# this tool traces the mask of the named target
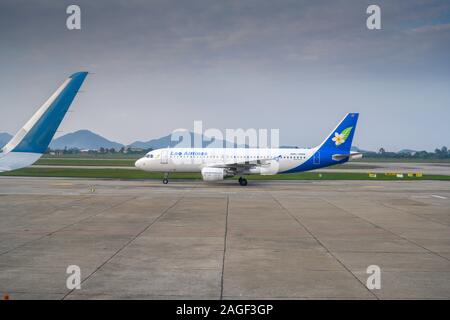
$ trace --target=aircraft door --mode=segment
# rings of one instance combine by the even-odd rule
[[[161,151],[161,164],[168,164],[168,150],[165,149]]]
[[[315,165],[319,165],[320,163],[320,153],[318,150],[314,155],[313,162]]]

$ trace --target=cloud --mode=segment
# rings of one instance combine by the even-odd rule
[[[217,1],[205,0],[105,1],[77,0],[82,10],[82,29],[79,33],[65,29],[66,7],[71,1],[39,0],[35,1],[1,0],[0,5],[0,28],[2,72],[0,83],[2,89],[2,105],[15,105],[0,121],[1,131],[14,131],[53,87],[74,70],[87,69],[95,73],[88,80],[77,109],[64,124],[64,131],[88,128],[124,142],[167,134],[175,127],[189,127],[193,119],[203,119],[212,126],[279,127],[290,144],[301,143],[312,145],[317,129],[312,120],[318,117],[324,122],[332,123],[349,109],[357,109],[371,115],[364,128],[375,128],[386,114],[394,114],[395,121],[383,125],[394,134],[406,110],[412,122],[400,126],[405,130],[420,124],[425,102],[428,109],[443,112],[437,121],[448,118],[450,99],[442,88],[450,83],[449,2],[436,0],[378,1],[382,9],[382,31],[369,31],[366,27],[366,8],[373,1],[365,0],[309,0],[237,0]],[[435,140],[448,135],[448,125],[434,124]],[[298,117],[312,119],[304,124],[304,141],[298,141]],[[362,145],[376,144],[362,130]],[[17,87],[27,89],[27,95],[18,93]],[[378,104],[367,104],[368,99],[374,99]],[[433,142],[422,141],[434,148]],[[408,142],[400,136],[395,140]],[[429,100],[420,100],[421,94]],[[396,100],[388,99],[389,93]]]
[[[449,31],[450,29],[450,23],[443,23],[441,24],[427,25],[411,29],[410,32],[415,33],[427,33],[440,32]]]

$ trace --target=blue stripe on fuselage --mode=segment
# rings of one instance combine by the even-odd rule
[[[348,158],[342,160],[336,161],[332,159],[332,155],[335,153],[334,150],[328,150],[324,148],[321,148],[314,153],[311,157],[301,164],[293,168],[279,173],[283,174],[308,171],[317,169],[347,162]],[[314,163],[315,156],[319,156],[319,163]]]

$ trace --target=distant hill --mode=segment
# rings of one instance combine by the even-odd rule
[[[53,140],[50,145],[50,148],[54,150],[56,149],[61,150],[66,149],[77,149],[81,150],[85,149],[92,150],[98,150],[103,147],[109,149],[113,148],[118,150],[126,145],[109,140],[95,133],[88,130],[79,130],[75,132],[66,134]],[[201,147],[234,147],[231,142],[224,140],[211,141],[208,137],[196,134],[189,131],[185,131],[180,133],[180,137],[183,137],[183,134],[189,134],[191,139],[192,145],[187,141],[183,141],[182,138],[179,144],[178,141],[171,141],[171,135],[167,135],[162,137],[145,141],[136,141],[129,145],[129,147],[144,149],[155,149],[178,146],[179,147],[193,147],[194,137],[203,142]],[[0,149],[12,138],[11,134],[4,132],[0,132]],[[417,153],[417,150],[403,149],[396,153],[392,151],[392,154],[403,155],[413,155]],[[369,154],[379,154],[375,151],[363,150],[356,146],[352,146],[351,151]],[[296,148],[298,147],[283,145],[279,148]],[[245,147],[245,145],[239,145],[239,147]]]
[[[50,145],[50,149],[57,149],[61,150],[67,148],[67,149],[76,148],[81,150],[85,149],[96,150],[100,149],[101,147],[110,149],[113,148],[117,150],[124,146],[119,143],[111,141],[99,135],[88,130],[80,130],[75,132],[67,134],[53,140]]]
[[[9,142],[9,141],[12,137],[13,136],[7,133],[2,133],[4,132],[0,133],[0,148],[1,148]]]
[[[171,140],[171,136],[167,135],[160,138],[148,140],[149,141],[136,141],[130,144],[129,146],[135,148],[149,149],[150,148],[155,149],[164,148],[170,145],[172,146]]]
[[[100,135],[88,130],[79,130],[72,133],[66,134],[58,138],[52,140],[49,147],[54,150],[73,149],[77,149],[81,150],[85,149],[94,150],[98,150],[103,147],[109,149],[113,148],[117,150],[125,146],[123,144],[106,139]],[[129,145],[130,147],[146,149],[153,149],[164,148],[168,146],[173,147],[177,146],[182,147],[193,147],[194,139],[195,138],[202,142],[203,147],[211,146],[212,147],[222,147],[224,144],[224,140],[210,141],[210,138],[204,137],[205,141],[202,140],[202,135],[195,134],[192,132],[187,132],[190,134],[192,145],[187,141],[183,141],[181,134],[180,144],[176,141],[171,141],[171,135],[167,135],[159,138],[146,141],[136,141]],[[0,133],[0,148],[8,142],[12,137],[9,133]],[[231,147],[231,143],[227,141],[226,146]],[[244,147],[244,145],[240,145],[240,147]]]
[[[419,151],[415,150],[407,149],[403,149],[399,151],[396,153],[403,154],[414,154]]]
[[[351,151],[357,152],[368,153],[372,153],[375,151],[363,150],[361,149],[356,146],[352,146],[351,149]]]
[[[171,141],[171,135],[167,135],[157,139],[153,139],[146,141],[136,141],[129,145],[130,147],[146,149],[154,149],[170,147],[194,147],[195,138],[202,142],[202,147],[221,147],[225,145],[231,147],[233,143],[223,140],[215,140],[211,141],[208,137],[193,133],[194,132],[184,132],[190,135],[190,140],[184,141],[183,138],[183,132],[180,132],[180,141]],[[244,145],[240,145],[240,147],[244,147]]]

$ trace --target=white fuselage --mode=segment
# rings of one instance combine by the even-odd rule
[[[201,172],[203,168],[210,167],[223,167],[237,163],[241,165],[234,173],[245,174],[257,174],[268,175],[275,174],[290,170],[299,166],[310,158],[314,153],[316,148],[310,149],[284,148],[280,149],[256,148],[165,148],[151,151],[144,157],[136,161],[136,167],[145,171],[156,172]]]

